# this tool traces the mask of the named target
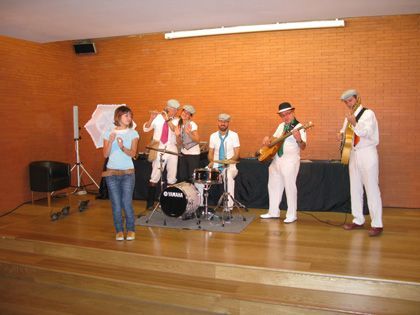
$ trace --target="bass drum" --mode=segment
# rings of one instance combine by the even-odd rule
[[[201,197],[199,192],[194,185],[186,182],[182,182],[167,187],[162,193],[160,197],[160,204],[163,211],[165,215],[172,217],[178,217],[182,215],[188,216],[194,213],[196,209],[200,206]]]

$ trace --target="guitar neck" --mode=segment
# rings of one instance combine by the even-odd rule
[[[302,126],[298,127],[297,129],[293,129],[293,130],[284,134],[278,138],[272,141],[273,142],[269,144],[268,147],[270,147],[270,148],[276,145],[281,142],[285,139],[291,135],[292,135],[292,132],[297,131],[298,131],[304,128],[303,124]]]

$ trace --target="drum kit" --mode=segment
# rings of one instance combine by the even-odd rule
[[[245,216],[241,213],[241,209],[248,211],[246,207],[232,196],[228,191],[228,178],[227,174],[229,165],[238,163],[238,161],[228,160],[214,160],[215,163],[222,165],[222,175],[224,187],[223,185],[223,192],[218,201],[215,211],[219,209],[223,210],[221,215],[222,227],[225,225],[225,215],[229,223],[232,218],[232,214],[231,212],[234,208],[238,209],[243,221],[247,221],[246,220]],[[232,202],[232,207],[229,207],[229,198]]]
[[[193,184],[186,182],[177,183],[164,188],[163,181],[161,175],[161,191],[158,204],[154,208],[146,221],[147,224],[157,210],[161,210],[164,215],[164,224],[166,227],[166,217],[191,218],[196,216],[197,220],[197,225],[201,225],[201,220],[212,220],[219,217],[223,226],[233,218],[231,211],[235,208],[242,209],[248,210],[245,206],[235,199],[227,190],[227,170],[229,165],[238,163],[238,161],[225,159],[213,161],[223,166],[221,171],[218,169],[212,169],[207,167],[195,169],[192,178]],[[219,185],[223,184],[223,192],[219,199],[216,207],[213,212],[208,209],[208,201],[209,191],[212,185]],[[155,150],[159,152],[160,170],[162,176],[163,171],[163,154],[181,155],[175,152],[160,148],[146,147],[150,150]],[[195,183],[203,185],[203,211],[198,211],[201,203],[202,197],[195,185]],[[215,214],[218,209],[223,209],[221,216]],[[229,199],[233,201],[233,207],[228,207]],[[247,221],[240,211],[243,221]]]

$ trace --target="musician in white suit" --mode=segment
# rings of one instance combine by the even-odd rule
[[[352,89],[346,91],[341,95],[341,99],[349,111],[347,114],[340,132],[342,134],[346,132],[346,128],[352,128],[354,135],[350,153],[349,166],[351,202],[352,214],[354,218],[351,224],[344,224],[344,229],[349,230],[363,228],[365,221],[363,213],[363,187],[365,187],[371,221],[371,227],[368,232],[370,236],[376,236],[381,234],[383,230],[382,213],[382,203],[379,185],[379,168],[377,146],[379,143],[379,133],[377,120],[373,111],[364,107],[361,103],[360,96],[356,90]]]
[[[263,139],[263,146],[268,146],[272,141],[289,132],[292,132],[292,136],[286,138],[275,155],[269,167],[268,194],[269,192],[269,209],[268,213],[259,216],[263,219],[276,219],[280,218],[280,209],[279,209],[284,189],[286,193],[287,203],[288,207],[284,223],[294,223],[297,219],[297,190],[296,181],[300,165],[300,151],[306,149],[306,132],[302,129],[298,131],[297,129],[302,126],[295,118],[295,108],[289,103],[285,102],[280,104],[278,113],[282,121],[271,138],[267,136]]]
[[[167,150],[178,154],[176,135],[174,131],[179,119],[175,117],[180,106],[179,102],[174,99],[169,99],[165,108],[160,114],[154,111],[152,112],[148,121],[143,124],[143,131],[146,132],[153,130],[153,140],[158,144],[158,148]],[[149,183],[147,198],[146,209],[152,209],[155,197],[157,184],[161,178],[162,171],[160,168],[160,154],[158,153],[152,163],[152,171]],[[176,155],[166,153],[162,155],[163,163],[163,168],[167,168],[167,184],[170,185],[176,183],[178,156]]]
[[[227,165],[226,173],[222,172],[226,166],[213,161],[224,160],[239,161],[240,151],[240,144],[239,135],[235,132],[229,129],[231,117],[229,114],[221,113],[218,117],[218,130],[210,135],[208,158],[209,160],[209,167],[219,169],[224,177],[224,181],[227,181],[227,191],[234,199],[235,193],[235,182],[234,180],[238,173],[238,171],[235,163]],[[231,209],[234,205],[232,198],[228,198],[228,208]]]

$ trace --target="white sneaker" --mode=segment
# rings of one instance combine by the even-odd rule
[[[127,234],[126,240],[128,241],[135,240],[135,232],[133,231],[128,231]]]
[[[296,217],[293,218],[286,218],[283,222],[287,224],[292,223],[298,220],[297,219]]]
[[[116,240],[118,241],[122,241],[124,240],[124,236],[123,232],[118,232],[116,235]]]
[[[260,218],[265,219],[277,219],[281,216],[273,216],[268,213],[260,215]]]

